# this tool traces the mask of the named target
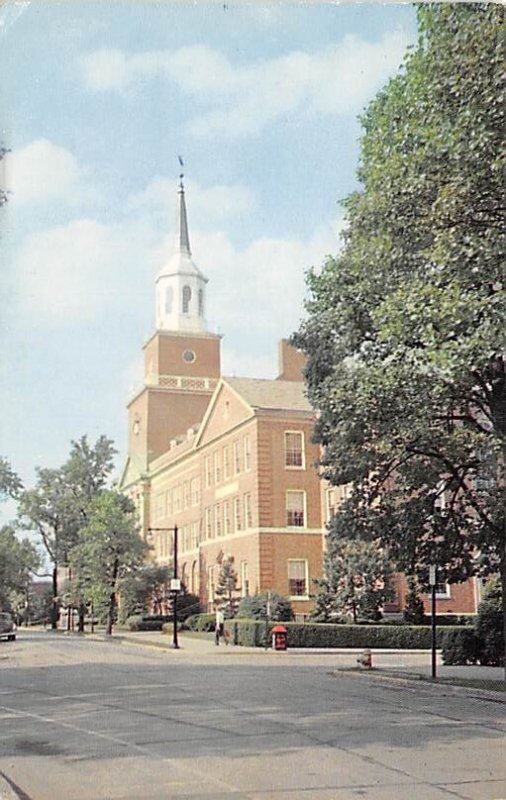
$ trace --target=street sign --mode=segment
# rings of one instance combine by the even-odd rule
[[[436,565],[430,565],[429,568],[429,585],[431,586],[435,586],[436,584]]]
[[[177,592],[181,590],[181,581],[178,579],[173,578],[170,582],[170,591],[174,591]]]

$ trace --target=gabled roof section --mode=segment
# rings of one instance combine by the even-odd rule
[[[222,378],[218,384],[212,397],[203,420],[195,443],[197,447],[221,435],[242,422],[254,416],[254,411],[240,394],[231,387],[226,379]]]
[[[145,472],[141,468],[140,462],[132,456],[128,456],[120,478],[118,486],[120,491],[137,482],[137,481],[145,476]]]
[[[304,386],[303,382],[245,378],[233,378],[223,379],[252,409],[299,411],[312,413],[312,408],[304,392]]]
[[[222,378],[210,402],[195,442],[196,448],[225,433],[242,422],[255,416],[256,411],[282,411],[312,414],[312,409],[304,392],[304,384],[300,382],[275,380],[243,378]]]

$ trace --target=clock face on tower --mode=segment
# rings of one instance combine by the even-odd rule
[[[196,359],[196,355],[194,351],[190,349],[185,349],[182,355],[182,357],[184,362],[188,364],[194,363]]]

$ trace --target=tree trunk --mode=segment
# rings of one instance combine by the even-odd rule
[[[80,601],[78,609],[78,633],[84,633],[85,627],[85,619],[86,607],[84,603]]]
[[[58,592],[58,567],[55,562],[52,573],[52,596],[51,619],[51,629],[56,630],[58,626],[59,611]]]
[[[118,558],[116,558],[114,562],[111,583],[111,592],[109,598],[109,602],[106,629],[106,636],[112,635],[112,630],[114,621],[116,605],[116,583],[119,566]]]

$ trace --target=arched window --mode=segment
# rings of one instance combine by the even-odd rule
[[[192,295],[191,289],[188,285],[184,285],[182,292],[182,309],[183,313],[189,313],[189,307]]]
[[[204,291],[203,289],[199,289],[198,296],[198,310],[199,316],[203,317],[204,315]]]

